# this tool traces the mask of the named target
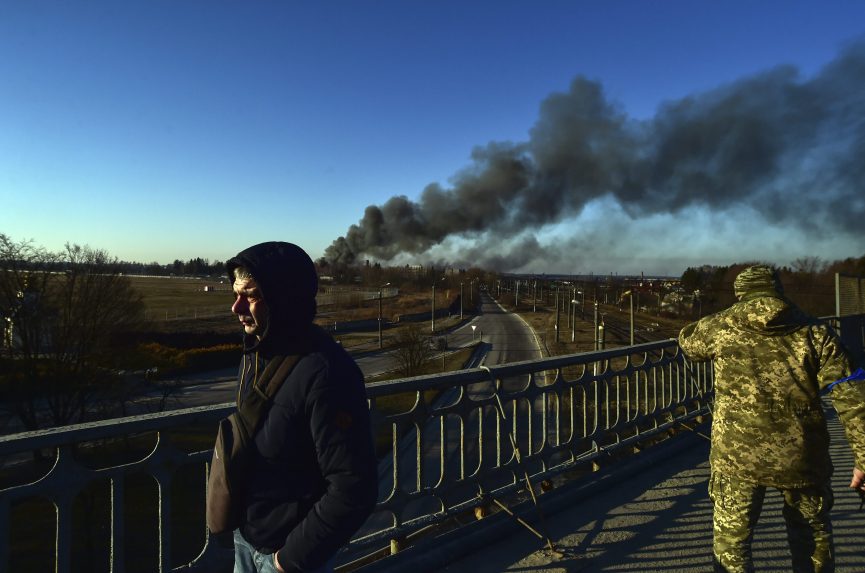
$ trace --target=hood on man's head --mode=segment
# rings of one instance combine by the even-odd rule
[[[316,295],[318,287],[318,278],[314,263],[306,252],[295,244],[284,242],[272,241],[258,244],[245,249],[225,263],[229,278],[233,283],[235,269],[241,266],[247,269],[255,280],[270,313],[270,325],[273,329],[290,330],[310,324],[314,319],[316,312]]]
[[[783,297],[783,289],[778,272],[768,265],[760,264],[748,267],[741,271],[734,281],[734,292],[737,299],[742,300],[747,297],[762,296],[766,296]]]

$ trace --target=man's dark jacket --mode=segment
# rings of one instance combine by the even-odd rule
[[[372,511],[377,498],[377,473],[363,375],[351,357],[325,332],[311,323],[315,313],[317,281],[311,260],[301,249],[287,243],[262,243],[244,251],[226,263],[231,277],[236,266],[244,266],[251,272],[271,313],[270,323],[260,340],[248,337],[239,375],[238,401],[242,401],[272,356],[298,354],[302,356],[275,396],[274,402],[255,438],[257,453],[246,498],[245,523],[239,528],[244,538],[263,553],[278,552],[279,562],[286,571],[320,568],[350,539]]]

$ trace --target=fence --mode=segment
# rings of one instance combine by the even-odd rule
[[[170,321],[193,320],[212,318],[230,318],[231,301],[227,298],[222,304],[210,306],[192,306],[176,307],[145,312],[145,319],[155,321]],[[316,299],[319,308],[337,304],[359,303],[365,301],[378,300],[380,291],[358,288],[321,287]],[[395,298],[399,293],[399,289],[394,286],[381,289],[383,299]],[[231,292],[231,287],[210,287],[209,292]]]
[[[841,317],[865,313],[865,277],[852,276],[836,273],[835,277],[836,287],[836,316]]]
[[[398,543],[426,526],[444,522],[523,488],[523,474],[536,482],[602,460],[707,413],[712,391],[711,363],[688,364],[673,339],[635,346],[394,381],[369,384],[367,392],[380,453],[380,499],[375,512],[342,555],[342,561]],[[231,552],[208,535],[204,522],[204,485],[216,421],[234,409],[230,403],[0,437],[0,456],[5,460],[0,479],[0,570],[23,571],[21,551],[13,552],[11,538],[22,539],[21,529],[38,527],[27,504],[41,499],[51,506],[53,552],[41,546],[27,553],[52,555],[55,571],[217,571],[230,569]],[[74,507],[78,498],[96,483],[104,483],[106,507],[103,563],[73,564],[75,529]],[[137,475],[149,479],[157,491],[147,520],[137,522],[140,500],[129,494]],[[851,348],[862,356],[864,315],[829,319],[859,346]],[[154,567],[143,568],[144,548],[152,537]],[[190,536],[179,535],[181,529],[195,532]],[[194,509],[177,510],[183,502]],[[192,469],[192,479],[182,471]]]
[[[346,550],[354,555],[373,550],[519,489],[524,471],[537,481],[609,455],[668,430],[675,425],[706,413],[711,386],[711,366],[685,364],[674,340],[624,348],[368,385],[368,393],[377,441],[383,452],[380,467],[380,501],[376,511]],[[95,482],[106,482],[107,516],[105,570],[116,572],[132,571],[142,558],[128,553],[145,544],[138,534],[132,546],[125,490],[132,475],[146,474],[155,482],[158,517],[152,531],[158,571],[216,571],[232,558],[206,533],[203,510],[193,520],[198,546],[179,551],[177,544],[178,496],[204,498],[204,477],[216,421],[230,412],[233,406],[228,404],[72,426],[0,438],[0,455],[8,460],[6,468],[37,466],[32,457],[34,450],[51,452],[50,461],[38,477],[0,489],[0,569],[9,570],[11,530],[22,523],[9,521],[12,508],[35,498],[47,499],[54,508],[56,571],[72,571],[74,498]],[[142,456],[104,467],[82,461],[82,453],[139,439],[151,436]],[[201,467],[196,493],[178,493],[173,484],[181,467]],[[199,428],[206,439],[193,449],[180,447],[171,431],[180,428]]]
[[[364,301],[377,300],[381,292],[381,298],[387,299],[396,297],[399,293],[399,289],[395,287],[384,287],[381,289],[371,289],[363,287],[332,287],[322,286],[316,298],[318,306],[323,307],[335,304],[358,304]]]

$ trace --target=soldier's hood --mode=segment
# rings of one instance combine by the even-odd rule
[[[755,293],[744,298],[730,308],[729,319],[735,327],[751,332],[772,336],[786,335],[799,329],[806,323],[806,316],[793,304],[781,296],[764,293]]]

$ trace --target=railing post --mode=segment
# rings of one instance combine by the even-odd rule
[[[9,516],[9,503],[7,499],[0,498],[0,570],[7,571],[9,566],[9,541],[10,537]]]
[[[72,535],[72,504],[73,492],[62,492],[54,502],[56,513],[55,548],[55,571],[58,573],[68,573],[71,571]]]
[[[170,474],[167,473],[160,475],[154,472],[154,476],[157,480],[159,501],[158,533],[159,541],[159,573],[168,573],[172,570],[171,565],[171,481]]]
[[[112,573],[119,573],[125,571],[125,550],[124,546],[125,540],[124,502],[125,486],[125,478],[122,476],[112,477],[110,481],[110,510],[111,514],[110,533],[110,567],[109,571]]]

